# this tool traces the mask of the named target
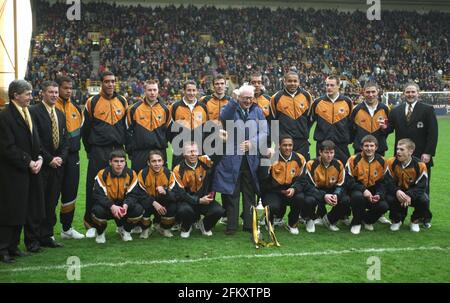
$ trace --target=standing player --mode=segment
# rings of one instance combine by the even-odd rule
[[[145,96],[143,100],[136,103],[127,110],[127,117],[126,121],[129,137],[129,141],[127,146],[127,150],[130,156],[133,170],[138,172],[147,166],[148,155],[150,150],[159,150],[163,155],[166,160],[167,136],[167,127],[170,121],[169,109],[162,101],[158,99],[158,83],[154,80],[148,80],[144,86]]]
[[[226,83],[224,76],[220,74],[214,77],[213,82],[214,93],[212,95],[208,95],[201,97],[199,101],[205,104],[207,108],[208,114],[208,119],[216,124],[220,124],[220,112],[223,107],[228,104],[229,100],[230,100],[230,96],[225,95]]]
[[[128,104],[125,98],[115,92],[116,78],[112,72],[106,71],[101,76],[102,85],[100,94],[92,97],[86,102],[84,113],[85,122],[82,128],[82,139],[89,159],[86,183],[86,206],[84,218],[84,222],[87,229],[86,237],[91,238],[95,237],[96,228],[93,228],[91,215],[92,203],[92,191],[94,184],[94,179],[98,171],[102,169],[108,165],[110,152],[117,149],[123,150],[126,139],[126,128],[125,121]]]
[[[69,139],[69,150],[67,158],[64,164],[64,169],[61,192],[61,198],[60,221],[62,225],[61,239],[83,239],[84,235],[75,230],[72,226],[74,215],[78,189],[80,176],[80,160],[79,155],[81,135],[81,128],[83,124],[83,117],[81,109],[71,100],[73,85],[72,79],[68,77],[59,77],[57,81],[59,88],[59,97],[56,103],[56,108],[65,114],[67,132]]]

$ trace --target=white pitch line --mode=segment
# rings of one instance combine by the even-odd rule
[[[129,265],[146,265],[173,264],[194,263],[208,261],[243,259],[266,258],[291,257],[303,257],[329,255],[339,255],[361,253],[386,253],[420,251],[450,251],[450,247],[429,246],[431,247],[422,246],[420,247],[388,248],[374,248],[358,249],[336,250],[331,250],[312,252],[286,253],[257,254],[245,255],[237,255],[213,257],[208,257],[193,259],[176,259],[160,260],[138,261],[130,261],[111,263],[104,262],[80,264],[80,268],[97,267],[121,267]],[[33,271],[66,270],[70,265],[62,264],[64,265],[46,266],[35,266],[6,269],[0,269],[0,273],[26,272]]]

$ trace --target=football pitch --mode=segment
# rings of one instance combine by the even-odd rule
[[[249,233],[239,232],[232,236],[223,235],[225,225],[217,224],[212,237],[202,236],[199,230],[194,230],[189,239],[181,239],[178,232],[174,232],[174,238],[164,238],[155,231],[146,241],[133,234],[134,241],[124,243],[116,232],[113,220],[109,223],[106,236],[106,245],[95,244],[95,239],[71,240],[61,240],[59,236],[61,227],[59,222],[55,228],[56,239],[64,244],[64,248],[53,249],[47,248],[42,253],[18,259],[17,263],[10,265],[0,263],[0,282],[180,282],[360,282],[450,282],[450,200],[448,192],[450,177],[450,118],[439,118],[439,143],[431,180],[431,209],[433,213],[433,228],[415,233],[409,232],[409,216],[399,232],[391,232],[388,225],[376,224],[373,232],[362,230],[360,235],[352,235],[347,226],[339,223],[340,231],[332,232],[318,225],[314,234],[306,233],[304,226],[300,226],[300,234],[296,236],[290,234],[282,227],[276,227],[276,234],[281,246],[256,249],[251,240]],[[85,177],[87,169],[86,154],[81,152],[81,179],[74,225],[77,230],[84,231],[82,220],[85,196]],[[76,256],[80,262],[79,280],[70,281],[71,271],[67,264],[70,256]],[[388,156],[392,155],[394,135],[390,135]],[[373,265],[378,266],[379,276],[371,274]],[[315,143],[311,147],[311,155],[315,155]]]

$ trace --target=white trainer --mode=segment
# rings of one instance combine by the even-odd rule
[[[162,236],[170,238],[171,237],[173,237],[173,235],[171,231],[169,230],[171,229],[168,229],[160,228],[159,232]]]
[[[149,235],[150,237],[151,232],[151,228],[147,228],[143,230],[142,231],[140,234],[140,238],[143,239],[148,239]]]
[[[365,230],[372,231],[374,231],[374,227],[373,224],[364,224],[364,226]]]
[[[181,238],[189,238],[190,236],[190,234],[192,230],[192,226],[191,226],[188,231],[185,231],[181,230],[180,235]]]
[[[392,223],[390,227],[390,230],[393,231],[397,231],[399,230],[401,225],[402,225],[402,222],[398,222],[396,223]]]
[[[137,226],[135,227],[131,230],[131,234],[139,234],[143,232],[141,231],[143,231],[141,226]]]
[[[299,234],[299,230],[298,227],[292,227],[287,224],[284,225],[287,230],[292,234],[294,235],[298,235]]]
[[[420,232],[420,228],[418,223],[411,223],[410,226],[410,230],[413,232]]]
[[[392,222],[390,220],[383,216],[382,216],[378,219],[378,223],[379,222],[382,224],[392,224]]]
[[[284,218],[274,218],[273,226],[275,227],[276,226],[282,226],[284,224],[283,219]]]
[[[106,242],[105,233],[104,231],[102,234],[96,236],[96,240],[95,238],[96,243],[100,244],[104,244]]]
[[[89,228],[86,233],[86,238],[92,238],[96,237],[97,233],[96,229],[94,228]]]
[[[318,218],[314,220],[314,224],[316,225],[323,226],[324,224],[324,223],[322,218]]]
[[[227,217],[223,217],[219,220],[219,224],[227,225]]]
[[[61,239],[81,239],[85,238],[85,235],[82,234],[75,230],[76,229],[71,228],[67,231],[61,231]]]
[[[204,236],[212,236],[213,234],[211,230],[208,230],[208,231],[205,229],[203,219],[202,219],[198,221],[198,226],[201,232]]]
[[[335,224],[331,224],[326,214],[322,219],[323,221],[323,225],[325,226],[330,230],[336,232],[334,231],[339,231],[339,229]]]
[[[315,231],[315,221],[310,219],[306,223],[306,231],[309,233],[314,233]]]
[[[361,225],[353,225],[350,230],[352,234],[355,234],[356,235],[360,233],[361,229]]]
[[[351,225],[351,219],[350,221],[349,217],[345,217],[344,219],[340,220],[344,225],[349,226]]]
[[[130,232],[128,232],[123,229],[122,229],[120,233],[119,233],[121,237],[124,242],[132,241],[133,240]]]

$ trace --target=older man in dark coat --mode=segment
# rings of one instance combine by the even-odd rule
[[[262,110],[253,102],[254,96],[254,87],[245,85],[239,89],[238,103],[232,99],[222,110],[220,117],[228,134],[226,153],[216,167],[213,179],[212,187],[212,191],[218,192],[222,193],[222,201],[227,213],[227,227],[225,233],[228,235],[234,234],[238,228],[240,192],[243,192],[243,230],[251,233],[252,227],[252,220],[250,207],[255,204],[256,195],[259,191],[258,169],[260,162],[260,152],[258,146],[267,144],[267,122]],[[234,122],[235,124],[231,130],[228,126],[226,122]],[[242,135],[240,139],[239,133]]]
[[[39,173],[43,162],[40,152],[40,143],[38,134],[28,110],[28,106],[32,98],[31,93],[32,87],[28,82],[21,80],[15,80],[10,84],[8,92],[10,102],[0,114],[0,225],[0,262],[11,263],[15,261],[14,257],[26,255],[18,249],[22,227],[25,225],[25,243],[29,251],[36,252],[40,250],[37,236],[27,227],[38,223],[44,216],[42,180]]]

